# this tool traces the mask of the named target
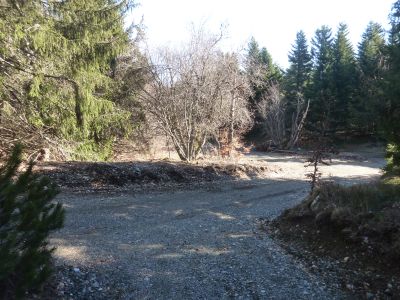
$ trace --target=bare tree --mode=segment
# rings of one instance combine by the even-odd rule
[[[298,96],[297,94],[296,111],[292,113],[294,114],[292,116],[291,125],[290,136],[286,146],[286,148],[290,149],[296,146],[301,136],[302,131],[305,123],[306,118],[308,114],[310,104],[310,100],[306,101],[303,96],[300,94]]]
[[[271,84],[267,91],[267,93],[263,95],[261,102],[258,104],[259,112],[263,119],[264,123],[264,129],[267,135],[271,140],[273,145],[277,146],[279,148],[283,148],[285,144],[286,140],[285,123],[285,104],[278,84]]]
[[[196,158],[207,139],[212,136],[217,136],[218,129],[229,126],[235,128],[250,122],[244,116],[249,116],[245,103],[245,85],[242,81],[238,66],[233,67],[233,55],[226,55],[217,49],[223,35],[213,35],[200,30],[194,32],[189,42],[179,50],[165,48],[159,49],[154,55],[149,55],[148,60],[150,62],[148,83],[143,87],[140,99],[145,110],[148,114],[170,138],[180,158],[186,161],[190,161]],[[242,116],[237,119],[236,114]]]
[[[248,98],[252,92],[247,75],[245,77],[239,67],[239,58],[235,53],[225,56],[225,62],[224,62],[227,78],[226,85],[226,89],[230,94],[229,122],[228,131],[228,143],[231,148],[232,146],[235,134],[235,129],[244,130],[248,129],[252,119],[249,111],[247,105]]]
[[[294,147],[298,142],[301,135],[308,112],[310,102],[305,100],[300,94],[297,98],[296,109],[293,113],[290,124],[287,130],[286,115],[286,105],[284,96],[281,92],[279,85],[275,83],[276,84],[271,84],[258,106],[259,111],[263,119],[263,123],[266,134],[270,138],[273,145],[281,149],[289,149]]]

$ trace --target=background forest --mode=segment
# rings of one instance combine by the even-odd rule
[[[332,141],[344,140],[349,141],[356,137],[365,137],[387,141],[388,145],[389,169],[400,165],[400,1],[395,2],[390,14],[391,30],[386,33],[381,25],[371,22],[367,27],[356,50],[352,48],[346,24],[339,24],[335,31],[325,25],[318,28],[310,43],[302,30],[298,32],[288,57],[291,66],[286,70],[279,69],[265,47],[261,47],[255,39],[251,39],[244,53],[224,53],[219,46],[224,33],[211,33],[203,29],[193,29],[192,38],[178,49],[164,48],[149,51],[139,50],[143,33],[139,24],[127,27],[124,22],[125,15],[136,6],[131,0],[41,1],[3,0],[0,4],[0,150],[4,156],[16,142],[24,143],[32,158],[48,150],[51,159],[76,160],[106,160],[112,157],[114,146],[122,140],[131,140],[142,144],[143,131],[150,137],[163,133],[170,139],[180,158],[187,161],[196,159],[207,144],[217,145],[220,151],[232,149],[235,141],[240,141],[264,148],[290,149],[321,137],[328,137]]]

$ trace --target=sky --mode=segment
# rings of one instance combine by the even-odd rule
[[[266,47],[275,62],[284,69],[288,66],[288,54],[299,30],[303,30],[306,34],[309,41],[314,36],[315,30],[323,25],[328,25],[335,31],[340,22],[346,23],[349,28],[349,37],[356,48],[369,21],[378,22],[388,29],[388,17],[391,7],[395,0],[245,0],[139,0],[139,4],[130,14],[127,18],[128,23],[137,23],[143,18],[146,35],[146,43],[150,49],[167,44],[172,45],[178,45],[187,40],[191,24],[198,26],[202,24],[211,32],[218,32],[221,25],[226,26],[226,37],[222,46],[224,51],[243,51],[246,47],[250,37],[254,36],[261,47]]]

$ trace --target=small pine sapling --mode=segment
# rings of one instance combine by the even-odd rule
[[[338,153],[332,148],[320,147],[315,149],[312,153],[311,157],[307,158],[305,167],[313,167],[312,171],[305,174],[305,175],[309,180],[311,191],[312,192],[321,184],[321,180],[322,174],[319,169],[319,165],[321,164],[329,166],[331,162],[331,154]]]
[[[56,187],[47,178],[39,177],[32,172],[33,162],[28,167],[22,174],[18,174],[18,169],[21,163],[22,147],[18,144],[13,150],[12,154],[5,166],[0,169],[0,299],[22,298],[27,291],[40,287],[51,273],[51,254],[54,249],[48,247],[47,238],[50,232],[63,227],[64,211],[61,204],[52,202],[58,192]]]

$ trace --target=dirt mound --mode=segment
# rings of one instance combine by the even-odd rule
[[[156,161],[154,162],[120,162],[116,163],[80,162],[54,162],[42,163],[36,166],[35,171],[36,173],[47,176],[62,188],[93,188],[120,187],[132,185],[142,185],[151,184],[156,185],[175,184],[194,184],[197,182],[208,182],[218,180],[236,179],[245,177],[252,178],[259,177],[270,170],[264,166],[254,166],[242,164],[210,164],[198,165],[173,162]]]
[[[345,288],[357,294],[362,298],[375,299],[396,299],[400,294],[400,200],[399,187],[387,185],[381,182],[377,182],[364,185],[356,185],[348,187],[332,184],[326,184],[318,189],[296,207],[287,210],[277,219],[265,227],[282,242],[290,251],[304,259],[314,271],[320,269],[329,273],[326,264],[319,264],[321,257],[330,259],[330,268],[337,273]]]

